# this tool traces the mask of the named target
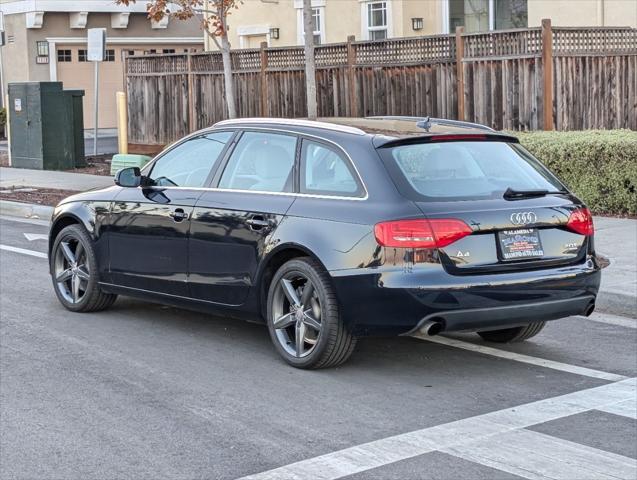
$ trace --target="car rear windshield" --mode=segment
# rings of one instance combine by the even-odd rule
[[[399,188],[411,198],[438,201],[501,198],[507,189],[523,191],[535,190],[562,191],[564,187],[545,167],[518,144],[493,141],[464,141],[458,142],[423,143],[381,148],[379,152]]]

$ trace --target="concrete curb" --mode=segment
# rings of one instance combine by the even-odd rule
[[[0,215],[4,215],[25,218],[36,219],[40,219],[48,221],[51,219],[54,208],[49,206],[1,200],[0,201]]]

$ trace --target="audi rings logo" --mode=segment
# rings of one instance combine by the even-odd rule
[[[537,222],[537,215],[533,212],[518,212],[511,214],[510,219],[512,224],[517,225],[525,225],[535,223]]]

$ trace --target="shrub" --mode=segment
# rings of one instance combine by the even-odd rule
[[[595,214],[637,215],[637,132],[628,130],[613,130],[607,131],[591,130],[572,132],[513,132],[520,140],[521,144],[556,174],[580,199],[584,201]]]

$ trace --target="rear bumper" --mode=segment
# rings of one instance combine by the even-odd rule
[[[537,302],[521,305],[444,311],[429,314],[419,321],[415,328],[406,333],[409,334],[417,332],[423,324],[429,321],[442,322],[442,332],[474,331],[478,329],[482,331],[511,327],[528,324],[530,318],[534,321],[548,321],[575,315],[584,315],[595,301],[595,296],[588,295],[575,298]]]
[[[427,320],[440,318],[445,322],[444,331],[470,331],[503,328],[582,314],[596,298],[601,278],[600,268],[595,258],[591,257],[581,264],[566,267],[532,271],[483,275],[458,276],[450,275],[438,264],[419,265],[411,270],[404,269],[340,271],[331,272],[344,319],[349,329],[358,336],[407,334],[416,330]]]

